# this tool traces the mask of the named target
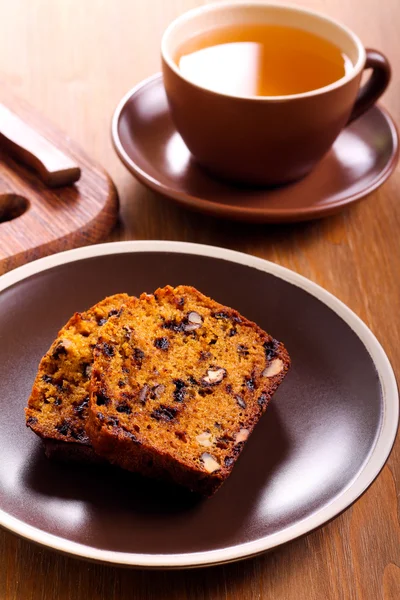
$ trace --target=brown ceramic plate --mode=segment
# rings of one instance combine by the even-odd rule
[[[360,496],[379,473],[389,454],[396,434],[398,419],[398,398],[394,374],[385,353],[372,333],[345,305],[317,285],[284,268],[247,255],[213,247],[171,242],[122,242],[69,251],[28,264],[0,278],[0,525],[35,542],[81,557],[118,564],[153,567],[187,567],[226,562],[260,553],[307,533],[339,514]],[[231,305],[285,342],[292,357],[293,367],[255,431],[228,481],[213,498],[201,501],[182,490],[146,480],[118,469],[58,464],[45,459],[39,439],[25,426],[23,411],[39,361],[59,329],[72,313],[86,308],[104,296],[123,291],[134,294],[180,283],[193,285],[223,303]]]
[[[145,185],[187,207],[214,216],[249,222],[285,222],[306,220],[324,217],[336,213],[348,205],[361,199],[381,185],[390,175],[396,166],[398,158],[398,137],[395,125],[388,113],[381,108],[375,107],[357,120],[343,131],[328,154],[311,174],[297,183],[268,190],[230,185],[213,178],[193,161],[187,148],[171,121],[161,75],[156,75],[139,84],[122,99],[115,112],[112,125],[112,137],[116,151],[124,164]]]

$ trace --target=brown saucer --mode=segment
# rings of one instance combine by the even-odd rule
[[[311,174],[297,183],[268,190],[234,186],[215,179],[209,175],[192,160],[188,150],[171,121],[161,75],[157,74],[139,84],[122,99],[114,114],[112,126],[112,137],[118,155],[130,171],[145,185],[185,206],[214,216],[249,222],[283,222],[307,220],[327,216],[362,198],[377,188],[390,176],[398,160],[398,135],[392,119],[384,109],[375,107],[344,130],[336,141],[332,149]]]

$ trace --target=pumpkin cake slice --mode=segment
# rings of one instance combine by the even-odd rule
[[[174,289],[168,286],[150,295],[143,294],[139,299],[130,299],[102,329],[94,354],[91,384],[91,393],[87,431],[96,452],[121,467],[148,476],[172,481],[205,495],[212,495],[229,475],[248,438],[265,410],[270,399],[284,378],[290,365],[290,358],[284,346],[236,311],[215,302],[192,287],[180,286]]]
[[[25,413],[27,426],[43,439],[47,456],[71,460],[100,460],[93,451],[85,429],[85,424],[88,410],[90,377],[93,360],[93,350],[98,340],[99,332],[110,316],[117,314],[123,303],[130,298],[125,294],[117,294],[103,300],[85,312],[75,313],[61,330],[49,350],[41,360]]]

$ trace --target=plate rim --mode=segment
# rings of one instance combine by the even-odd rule
[[[163,77],[160,71],[139,82],[124,95],[116,106],[111,122],[111,137],[114,148],[118,156],[127,169],[144,185],[154,191],[177,202],[180,206],[213,216],[249,222],[280,223],[319,219],[333,214],[362,199],[380,187],[390,176],[395,169],[400,155],[399,133],[395,122],[388,111],[379,104],[375,104],[370,110],[377,109],[384,117],[391,132],[393,144],[393,150],[389,160],[382,170],[369,186],[358,192],[351,194],[344,199],[328,204],[323,204],[317,208],[312,206],[295,209],[275,208],[254,208],[229,206],[208,200],[196,195],[188,194],[167,186],[160,182],[145,171],[129,156],[119,136],[119,126],[121,115],[130,99],[146,87],[162,82]]]
[[[336,313],[356,334],[370,355],[378,374],[382,392],[383,417],[381,427],[373,447],[357,475],[339,495],[311,515],[280,531],[254,541],[234,545],[227,548],[190,553],[158,554],[131,553],[105,550],[70,541],[32,526],[0,509],[0,526],[26,539],[73,556],[109,564],[153,568],[182,568],[206,566],[230,562],[254,556],[302,536],[327,523],[349,507],[361,496],[377,477],[388,459],[396,437],[399,419],[399,400],[396,380],[392,366],[382,346],[370,329],[354,312],[335,296],[314,282],[287,268],[255,256],[219,247],[188,242],[144,240],[104,243],[62,252],[31,262],[5,274],[0,277],[0,293],[17,283],[35,274],[69,263],[96,257],[117,254],[144,252],[158,252],[186,254],[216,258],[244,265],[273,275],[306,291]]]

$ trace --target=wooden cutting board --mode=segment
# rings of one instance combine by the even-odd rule
[[[5,85],[0,82],[0,274],[32,260],[60,251],[97,242],[105,238],[115,223],[118,212],[118,199],[115,186],[105,170],[95,162],[75,143],[25,102],[13,95]],[[13,134],[23,143],[19,148],[13,142]],[[69,180],[75,183],[63,185]]]

